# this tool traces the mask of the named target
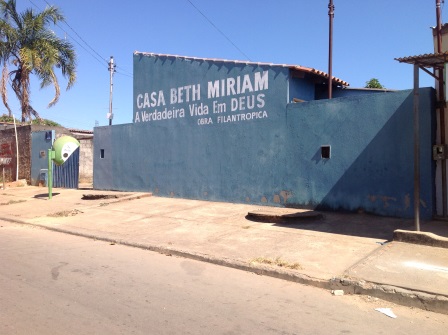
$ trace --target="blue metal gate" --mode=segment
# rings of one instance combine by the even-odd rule
[[[53,187],[68,188],[74,188],[74,189],[78,188],[79,176],[79,159],[80,149],[78,148],[65,162],[65,163],[59,166],[53,165]]]

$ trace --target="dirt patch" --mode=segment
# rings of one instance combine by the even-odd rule
[[[11,182],[7,182],[5,186],[8,188],[23,187],[27,186],[27,183],[25,179],[21,179],[23,180],[19,180]]]
[[[290,263],[284,260],[280,259],[280,257],[278,257],[274,259],[270,258],[259,257],[254,259],[249,263],[257,263],[271,265],[290,269],[297,270],[303,269],[301,265],[298,263]]]
[[[15,204],[19,203],[26,202],[26,200],[11,200],[5,203],[0,203],[0,207],[2,205],[8,205]]]
[[[70,210],[53,213],[46,215],[49,217],[65,217],[74,216],[78,214],[83,213],[83,212],[76,209],[72,209],[74,210]]]

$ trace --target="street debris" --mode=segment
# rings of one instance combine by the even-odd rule
[[[274,265],[280,267],[296,270],[300,270],[304,268],[298,263],[290,263],[284,260],[283,261],[280,257],[274,258],[276,259],[262,257],[258,257],[258,258],[253,259],[249,262],[252,264],[253,263],[257,263],[270,265]]]
[[[397,317],[393,312],[391,309],[392,308],[376,308],[375,310],[391,318],[397,318]]]
[[[342,290],[332,290],[331,293],[335,296],[342,296],[344,295],[344,291]]]
[[[15,204],[19,203],[26,202],[26,200],[11,200],[5,203],[0,203],[0,205],[8,205]]]
[[[369,296],[371,295],[367,295],[366,297],[365,295],[365,300],[368,301],[378,301],[379,299],[380,298]]]
[[[75,209],[71,210],[69,210],[53,213],[48,214],[47,216],[50,217],[63,217],[74,216],[80,213],[84,213],[82,211]]]

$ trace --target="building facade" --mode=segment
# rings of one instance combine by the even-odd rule
[[[26,180],[27,184],[35,186],[46,184],[45,174],[48,169],[48,159],[47,152],[52,146],[55,139],[65,135],[77,138],[81,144],[79,151],[76,167],[57,167],[55,171],[61,180],[54,179],[53,184],[56,187],[65,187],[69,184],[71,188],[76,188],[78,180],[83,183],[92,183],[93,177],[93,132],[59,127],[40,125],[18,125],[15,130],[14,124],[5,123],[0,126],[0,157],[11,158],[11,162],[5,167],[5,182],[11,182],[17,179]],[[17,142],[16,139],[16,129],[17,131]]]
[[[413,194],[412,91],[387,92],[343,90],[349,84],[337,78],[333,79],[335,99],[325,99],[327,74],[314,69],[297,66],[205,59],[135,52],[134,59],[133,123],[94,128],[94,188],[99,189],[152,192],[161,196],[293,207],[356,211],[361,210],[377,214],[402,217],[413,217]],[[431,218],[434,210],[434,165],[429,151],[421,156],[422,203],[421,218]],[[434,137],[434,91],[430,88],[420,89],[421,133],[422,147],[431,147]]]

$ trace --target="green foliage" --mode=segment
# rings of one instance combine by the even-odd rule
[[[374,78],[373,78],[366,82],[366,84],[365,88],[383,89],[385,88],[379,81],[378,79]]]
[[[38,118],[40,119],[35,119],[31,121],[31,124],[36,125],[42,125],[56,127],[61,127],[63,126],[54,121],[46,119]],[[14,121],[13,117],[5,114],[4,114],[0,116],[0,122],[6,122],[13,123]],[[16,119],[16,123],[19,125],[24,123]]]
[[[42,125],[55,127],[59,127],[62,126],[58,123],[54,121],[46,119],[44,119],[38,118],[40,119],[35,119],[31,121],[31,124],[36,125]]]
[[[0,122],[8,122],[13,123],[14,121],[13,117],[11,116],[9,116],[5,114],[4,114],[0,116]],[[16,121],[17,122],[18,122],[17,118]]]
[[[72,44],[64,39],[59,38],[52,30],[52,26],[64,21],[64,17],[58,8],[49,5],[42,12],[36,12],[32,9],[27,9],[22,12],[17,12],[16,0],[0,0],[0,64],[3,68],[0,85],[1,97],[11,116],[12,112],[8,104],[6,83],[9,82],[21,106],[21,117],[22,121],[30,120],[34,117],[39,120],[39,113],[30,105],[30,86],[31,74],[39,80],[41,88],[53,85],[55,92],[54,98],[50,102],[48,107],[52,107],[58,101],[60,94],[60,89],[55,70],[60,70],[63,76],[68,79],[67,89],[71,88],[76,79],[76,55]]]

